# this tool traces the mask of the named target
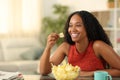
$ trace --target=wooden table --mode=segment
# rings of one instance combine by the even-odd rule
[[[40,80],[41,76],[42,75],[23,75],[24,80]]]
[[[48,76],[36,75],[23,75],[24,79],[25,80],[55,80],[55,78],[51,77],[47,75]],[[81,76],[76,79],[77,80],[94,80],[94,77],[83,77]],[[113,79],[111,80],[120,80],[120,77],[112,77]]]

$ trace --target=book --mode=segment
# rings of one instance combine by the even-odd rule
[[[19,72],[12,72],[0,71],[0,80],[24,80],[24,79],[21,73]]]

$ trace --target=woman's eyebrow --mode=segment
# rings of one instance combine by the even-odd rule
[[[84,24],[82,22],[74,22],[77,23]],[[72,24],[72,22],[69,22],[69,24]]]

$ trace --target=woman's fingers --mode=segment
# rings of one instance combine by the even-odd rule
[[[54,33],[51,33],[48,38],[53,41],[57,40],[59,38],[58,34]]]
[[[60,36],[56,33],[52,33],[48,36],[47,45],[51,47],[56,43],[56,42],[59,37]]]

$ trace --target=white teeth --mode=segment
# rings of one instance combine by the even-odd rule
[[[79,35],[77,34],[71,34],[72,37],[77,37]]]

